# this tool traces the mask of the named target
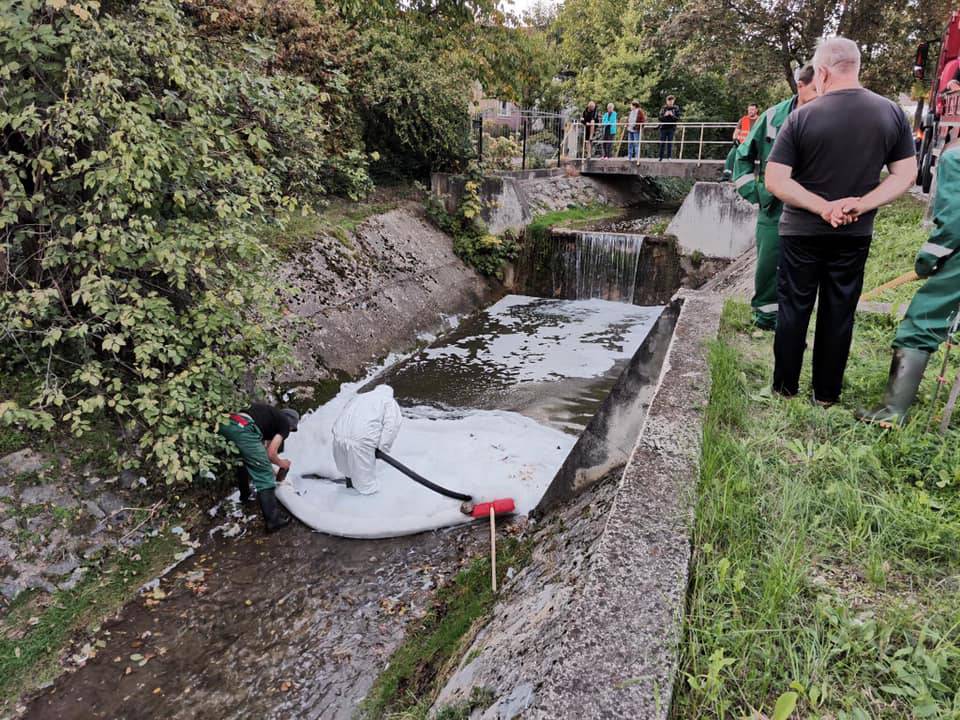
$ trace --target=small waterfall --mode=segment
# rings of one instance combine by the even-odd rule
[[[567,297],[571,299],[591,299],[596,298],[633,304],[634,294],[643,235],[597,232],[580,232],[575,235],[574,242],[568,244],[564,252],[563,265]]]

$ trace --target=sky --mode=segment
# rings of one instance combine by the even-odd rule
[[[548,5],[558,5],[560,0],[512,0],[512,5],[510,4],[510,0],[503,0],[503,6],[519,14],[532,7],[539,1],[543,2]]]

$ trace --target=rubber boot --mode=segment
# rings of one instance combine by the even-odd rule
[[[857,419],[867,423],[873,423],[889,428],[901,426],[905,423],[909,410],[916,398],[922,378],[931,354],[925,351],[906,348],[894,348],[888,382],[883,398],[883,404],[871,410],[860,410],[855,413]]]
[[[276,488],[267,488],[257,492],[261,510],[265,522],[266,532],[269,533],[279,530],[290,524],[291,518],[289,514],[281,508],[276,499]]]
[[[237,466],[235,473],[236,484],[239,494],[239,502],[243,505],[249,504],[253,499],[253,495],[250,482],[249,474],[245,466]]]

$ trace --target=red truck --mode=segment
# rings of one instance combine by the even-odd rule
[[[937,159],[943,147],[960,132],[960,10],[956,10],[952,14],[941,39],[922,43],[917,50],[914,66],[914,77],[924,81],[931,47],[939,42],[940,51],[935,73],[932,79],[927,111],[920,116],[917,131],[920,142],[918,161],[919,165],[917,183],[926,192],[930,191]]]

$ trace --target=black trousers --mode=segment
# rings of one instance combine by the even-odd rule
[[[786,396],[797,395],[810,316],[819,295],[813,354],[813,394],[818,401],[833,402],[839,399],[851,344],[856,307],[863,287],[863,273],[872,237],[798,236],[781,237],[781,253],[778,274],[778,314],[774,345],[775,364],[772,389]]]
[[[660,141],[659,146],[659,159],[672,158],[672,144],[676,129],[674,125],[670,124],[660,125],[659,134]]]

